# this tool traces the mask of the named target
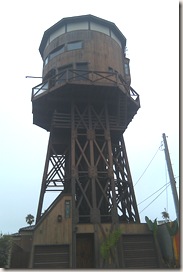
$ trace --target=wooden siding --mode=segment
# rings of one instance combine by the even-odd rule
[[[96,31],[86,30],[79,30],[64,34],[53,40],[50,44],[45,50],[44,55],[44,60],[48,55],[49,53],[61,45],[65,44],[69,42],[79,41],[83,41],[83,48],[75,50],[69,51],[64,52],[50,60],[47,65],[43,68],[43,77],[52,69],[56,69],[62,66],[70,64],[74,64],[78,62],[86,62],[89,64],[88,69],[91,70],[104,71],[108,72],[108,68],[111,67],[111,68],[124,76],[124,57],[122,52],[123,50],[115,40],[108,36],[102,33]]]
[[[72,224],[71,220],[72,216],[72,212],[69,218],[65,218],[65,203],[66,199],[71,201],[71,196],[65,196],[59,200],[56,204],[47,214],[43,220],[39,223],[34,232],[33,244],[70,244],[72,240]],[[62,216],[62,221],[58,222],[57,218],[58,214]]]
[[[151,233],[148,228],[147,224],[145,223],[135,223],[137,224],[131,223],[133,224],[119,224],[119,228],[121,229],[122,233],[123,234],[127,235],[134,234],[147,234],[147,235]],[[101,233],[105,233],[106,236],[110,233],[111,229],[111,224],[109,223],[105,223],[107,224],[98,224],[98,234],[101,241],[103,238],[103,234]],[[92,224],[77,224],[77,233],[94,233],[94,225]]]

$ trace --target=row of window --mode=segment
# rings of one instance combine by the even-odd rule
[[[46,58],[44,62],[44,66],[52,59],[56,56],[64,52],[73,50],[80,49],[83,47],[83,42],[81,41],[76,41],[68,43],[67,43],[60,46],[56,48],[56,49],[51,52],[50,53]]]
[[[89,21],[83,21],[85,22],[81,22],[67,23],[63,25],[58,29],[51,34],[48,39],[47,42],[46,46],[47,46],[56,38],[64,34],[72,31],[83,30],[88,30],[100,32],[105,34],[109,36],[113,39],[118,43],[121,48],[122,46],[120,39],[114,33],[110,28],[110,27],[99,24],[95,22]]]

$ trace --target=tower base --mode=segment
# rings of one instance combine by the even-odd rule
[[[69,196],[65,196],[58,200],[58,203],[45,214],[40,223],[35,226],[31,233],[27,228],[22,228],[18,239],[14,237],[13,242],[13,248],[10,260],[10,268],[24,268],[47,269],[65,269],[69,268],[86,269],[101,269],[105,268],[118,269],[141,269],[166,268],[163,262],[157,241],[154,240],[154,237],[147,227],[147,224],[138,223],[134,224],[119,224],[117,230],[121,229],[121,234],[115,245],[110,247],[109,251],[105,250],[105,245],[108,240],[109,242],[109,236],[114,238],[115,233],[116,233],[111,224],[99,224],[95,226],[92,224],[78,224],[75,230],[76,236],[76,251],[71,242],[72,231],[67,229],[67,220],[63,218],[61,222],[58,221],[58,212],[62,214],[61,206]],[[32,239],[31,249],[25,242],[27,238]],[[96,230],[98,234],[98,241],[95,237]],[[48,224],[52,218],[52,223]],[[18,247],[22,250],[17,251]],[[73,260],[73,254],[75,257]]]

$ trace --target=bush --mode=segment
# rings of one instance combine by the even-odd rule
[[[9,235],[4,235],[0,234],[0,266],[1,268],[5,268],[8,263],[8,257],[11,244],[11,236]]]

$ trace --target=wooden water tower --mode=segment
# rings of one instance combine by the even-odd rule
[[[42,83],[32,89],[33,123],[48,131],[50,135],[38,207],[33,243],[32,266],[36,268],[54,267],[89,268],[97,268],[102,267],[103,260],[100,251],[101,242],[121,224],[131,224],[140,222],[127,156],[123,136],[125,131],[140,107],[139,95],[130,85],[131,80],[129,65],[129,59],[125,57],[126,39],[114,23],[102,19],[91,15],[85,15],[63,19],[45,31],[39,49],[43,62],[43,78]],[[115,257],[111,255],[115,268],[120,264],[120,250]],[[52,252],[56,259],[48,261],[48,252]],[[50,203],[46,202],[46,198],[50,193],[53,197]]]

